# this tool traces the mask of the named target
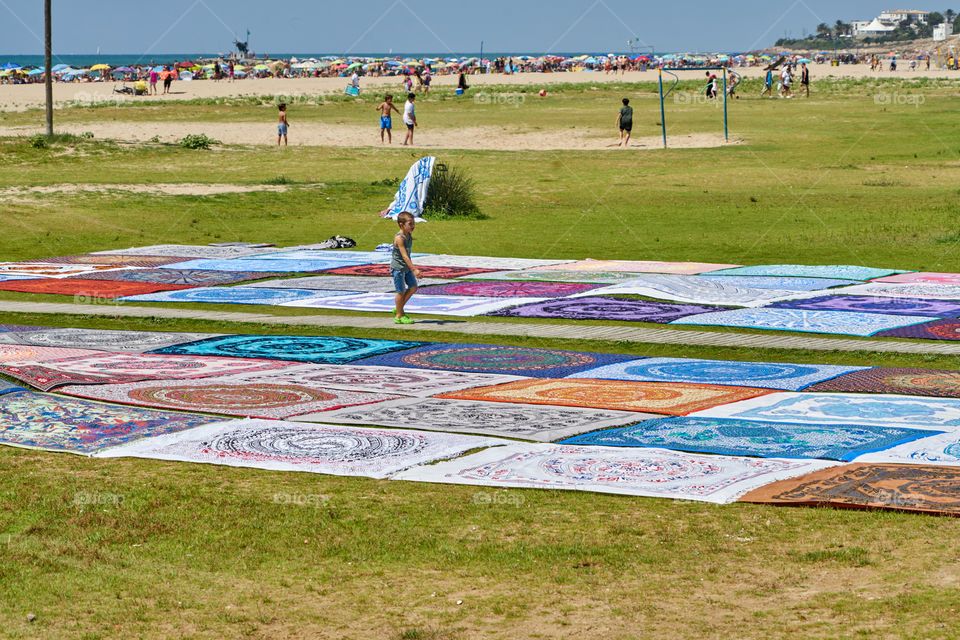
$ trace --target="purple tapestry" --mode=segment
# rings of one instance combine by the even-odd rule
[[[944,317],[960,317],[960,301],[918,298],[848,295],[826,295],[812,298],[773,303],[767,306],[771,308],[848,311],[897,315],[914,315]]]
[[[954,319],[945,319],[936,321],[885,330],[874,334],[874,337],[897,337],[939,340],[960,340],[960,320]]]
[[[594,296],[569,299],[561,299],[523,305],[493,312],[485,315],[516,317],[630,321],[664,323],[696,314],[728,310],[724,307],[692,304],[686,304],[624,298]]]
[[[524,281],[466,281],[420,288],[417,294],[436,295],[477,296],[498,297],[525,297],[558,298],[594,289],[603,285],[581,283]]]

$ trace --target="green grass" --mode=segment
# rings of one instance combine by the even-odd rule
[[[446,638],[651,637],[956,638],[958,520],[889,512],[708,504],[570,492],[494,490],[127,459],[94,459],[0,447],[0,636],[18,638],[306,637]],[[476,179],[478,204],[489,220],[440,220],[417,226],[418,251],[532,257],[653,259],[741,263],[846,263],[941,271],[958,271],[960,134],[955,125],[954,86],[940,81],[818,81],[811,100],[760,100],[749,82],[730,106],[731,132],[745,144],[701,150],[530,152],[436,150]],[[395,226],[376,217],[421,149],[220,146],[201,152],[168,145],[63,137],[38,150],[25,138],[0,140],[0,187],[6,233],[0,236],[1,259],[32,259],[145,244],[256,241],[297,244],[346,234],[365,250],[392,237]],[[623,94],[635,105],[635,136],[658,135],[659,108],[651,85],[560,85],[541,100],[528,90],[519,106],[480,104],[441,91],[417,103],[422,125],[453,130],[466,124],[561,136],[572,126],[615,140],[611,125]],[[497,343],[646,355],[958,369],[955,358],[923,355],[704,347],[417,332],[416,339]],[[117,121],[271,122],[275,106],[268,98],[59,110],[57,123]],[[0,322],[60,326],[251,333],[328,333],[305,327],[221,322],[8,313],[2,300],[72,301],[72,297],[1,293]],[[23,188],[68,184],[153,184],[184,182],[283,186],[285,190],[182,197],[123,191],[30,193]],[[290,120],[370,125],[374,96],[358,101],[324,97],[320,104],[290,104]],[[719,111],[711,105],[667,103],[670,134],[719,132]],[[243,306],[194,305],[199,308],[292,316],[316,311]],[[0,126],[42,124],[43,112],[1,113]],[[343,336],[410,337],[387,324],[382,330],[336,329]],[[925,98],[916,106],[874,99],[900,92]]]

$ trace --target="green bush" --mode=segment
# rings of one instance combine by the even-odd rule
[[[29,143],[33,148],[38,149],[44,149],[48,147],[48,142],[46,136],[42,134],[37,134],[29,138]]]
[[[466,175],[462,170],[437,162],[434,168],[428,188],[424,209],[424,214],[429,214],[433,219],[458,218],[487,219],[486,215],[481,212],[475,201],[475,188],[473,180]]]
[[[180,146],[191,149],[210,149],[211,145],[220,144],[220,141],[212,139],[206,136],[206,134],[189,134],[180,141]]]

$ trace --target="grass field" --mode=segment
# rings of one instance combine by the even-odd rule
[[[0,451],[0,636],[26,638],[294,637],[407,639],[592,637],[611,638],[956,638],[959,632],[958,520],[896,513],[706,504],[569,492],[494,490],[135,460],[100,460],[2,447]],[[470,172],[487,220],[430,222],[417,227],[418,251],[482,255],[765,263],[854,264],[937,271],[959,271],[957,201],[960,187],[960,133],[955,124],[956,87],[946,82],[840,81],[818,84],[811,100],[759,100],[751,87],[730,105],[730,132],[744,143],[712,149],[585,152],[438,151],[438,157]],[[206,151],[101,139],[66,139],[37,150],[25,139],[0,139],[0,192],[6,232],[0,236],[2,260],[31,259],[146,244],[263,241],[294,245],[346,234],[367,249],[392,237],[394,227],[376,217],[394,190],[377,182],[400,177],[419,152],[404,149],[225,146]],[[519,106],[473,103],[442,92],[417,104],[421,126],[455,129],[465,123],[560,136],[571,126],[611,138],[620,96],[629,95],[636,110],[634,135],[656,135],[660,116],[654,86],[563,85],[541,100],[529,92]],[[423,339],[503,343],[651,355],[958,369],[955,358],[899,354],[835,353],[465,336],[436,333]],[[273,122],[273,102],[251,100],[62,109],[57,122]],[[309,329],[192,321],[80,318],[3,313],[0,322],[114,328],[305,334]],[[249,191],[208,196],[169,195],[124,190],[31,192],[25,188],[61,185],[146,185],[172,183],[284,185],[284,192]],[[335,99],[291,104],[290,121],[369,123],[374,137],[373,97],[360,102]],[[670,132],[717,133],[722,123],[716,107],[689,101],[666,104]],[[0,127],[41,123],[43,112],[1,113]],[[69,297],[0,293],[2,300],[72,301]],[[387,327],[377,332],[343,329],[340,334],[395,338],[402,332]],[[306,313],[302,310],[233,307],[263,313]],[[698,87],[680,85],[689,97]]]

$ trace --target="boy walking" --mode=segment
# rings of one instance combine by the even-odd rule
[[[388,143],[392,144],[392,122],[391,113],[394,111],[400,114],[400,112],[392,102],[393,96],[390,94],[386,94],[383,102],[376,108],[381,113],[380,122],[380,127],[381,143],[384,143],[384,132],[386,132]]]
[[[403,111],[403,121],[407,127],[407,131],[403,146],[412,145],[413,143],[414,129],[417,125],[414,108],[415,94],[410,92]]]
[[[392,249],[390,268],[396,294],[395,299],[395,324],[411,324],[415,322],[404,313],[404,306],[418,289],[417,278],[421,277],[421,271],[414,266],[410,257],[413,243],[412,232],[415,226],[414,216],[408,212],[402,212],[398,215],[397,220],[400,230],[395,236]]]
[[[617,124],[619,128],[620,135],[619,146],[626,148],[628,145],[632,128],[632,123],[633,109],[629,105],[629,98],[623,98],[622,101],[623,106],[620,110],[617,119]]]
[[[285,147],[287,145],[287,136],[288,124],[286,110],[286,104],[281,102],[278,106],[279,111],[278,122],[278,140],[277,145],[280,146],[281,138]]]

